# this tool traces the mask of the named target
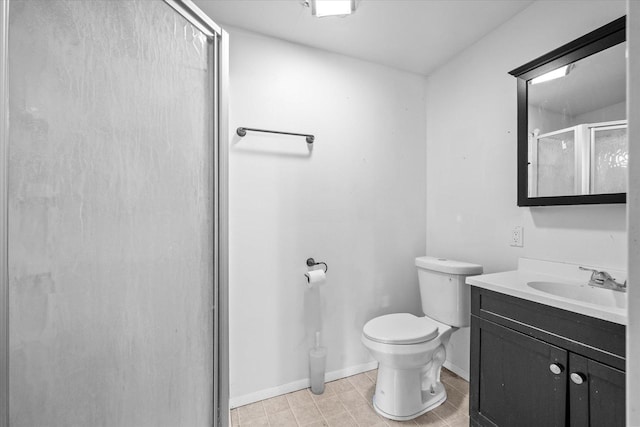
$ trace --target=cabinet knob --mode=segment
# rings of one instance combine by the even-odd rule
[[[562,365],[561,364],[553,363],[549,366],[549,368],[552,373],[557,375],[563,372],[564,369]]]
[[[570,379],[571,377],[572,382],[578,385],[583,384],[583,383],[586,379],[586,377],[584,374],[575,372],[570,374]]]

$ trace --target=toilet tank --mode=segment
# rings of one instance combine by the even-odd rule
[[[424,256],[416,258],[415,262],[418,272],[420,294],[423,312],[427,316],[442,323],[456,327],[464,327],[470,324],[470,286],[465,283],[466,277],[474,275],[482,274],[483,270],[480,265],[440,258]]]

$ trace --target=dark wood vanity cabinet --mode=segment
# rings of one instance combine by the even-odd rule
[[[569,371],[584,373],[584,383],[576,384],[570,378],[569,385],[569,400],[568,404],[571,411],[568,425],[573,427],[582,426],[625,426],[625,372],[590,359],[570,352]]]
[[[479,288],[472,287],[470,394],[470,413],[471,425],[508,427],[525,426],[579,426],[605,427],[625,426],[625,327],[620,325]]]

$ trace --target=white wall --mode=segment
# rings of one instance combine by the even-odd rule
[[[588,123],[595,123],[608,121],[621,120],[625,119],[627,117],[626,110],[626,102],[620,102],[622,103],[613,104],[609,106],[582,114],[577,116],[573,119],[573,123],[577,124]]]
[[[316,329],[321,328],[328,351],[327,369],[334,377],[374,366],[359,339],[364,322],[383,313],[406,311],[419,313],[417,277],[413,259],[425,253],[425,116],[424,77],[230,28],[231,129],[240,126],[313,133],[317,138],[310,153],[303,138],[250,133],[242,139],[234,135],[230,146],[230,384],[232,407],[305,386],[308,373],[308,353]],[[318,290],[308,291],[303,274],[307,271],[305,261],[309,256],[328,263],[328,281]]]
[[[629,232],[629,256],[628,260],[629,272],[629,325],[627,331],[627,426],[640,427],[640,369],[640,321],[640,287],[636,284],[640,282],[640,143],[630,144],[630,160],[628,204]],[[639,141],[640,135],[640,2],[628,0],[628,28],[627,32],[629,44],[628,80],[629,96],[628,100],[629,116],[629,141]]]
[[[448,257],[482,264],[487,273],[516,268],[517,259],[523,256],[625,269],[627,256],[625,205],[532,208],[517,208],[516,203],[516,80],[507,72],[625,14],[625,3],[616,1],[577,2],[573,1],[543,1],[532,5],[429,76],[427,88],[427,255]],[[468,373],[469,336],[468,328],[453,334],[448,359],[454,368]],[[514,225],[524,225],[524,248],[509,247],[510,231]]]
[[[572,116],[554,112],[549,110],[539,107],[537,108],[530,108],[528,115],[528,130],[532,132],[536,129],[538,129],[538,134],[543,134],[562,129],[575,125],[575,122]]]

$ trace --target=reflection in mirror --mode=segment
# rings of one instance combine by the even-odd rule
[[[518,154],[517,159],[518,168],[517,181],[518,206],[537,206],[616,203],[626,203],[628,150],[626,106],[626,17],[623,16],[527,63],[509,72],[517,79]]]
[[[527,81],[528,164],[528,197],[547,197],[615,193],[626,193],[626,178],[628,161],[626,107],[626,42],[624,42],[548,72]]]

